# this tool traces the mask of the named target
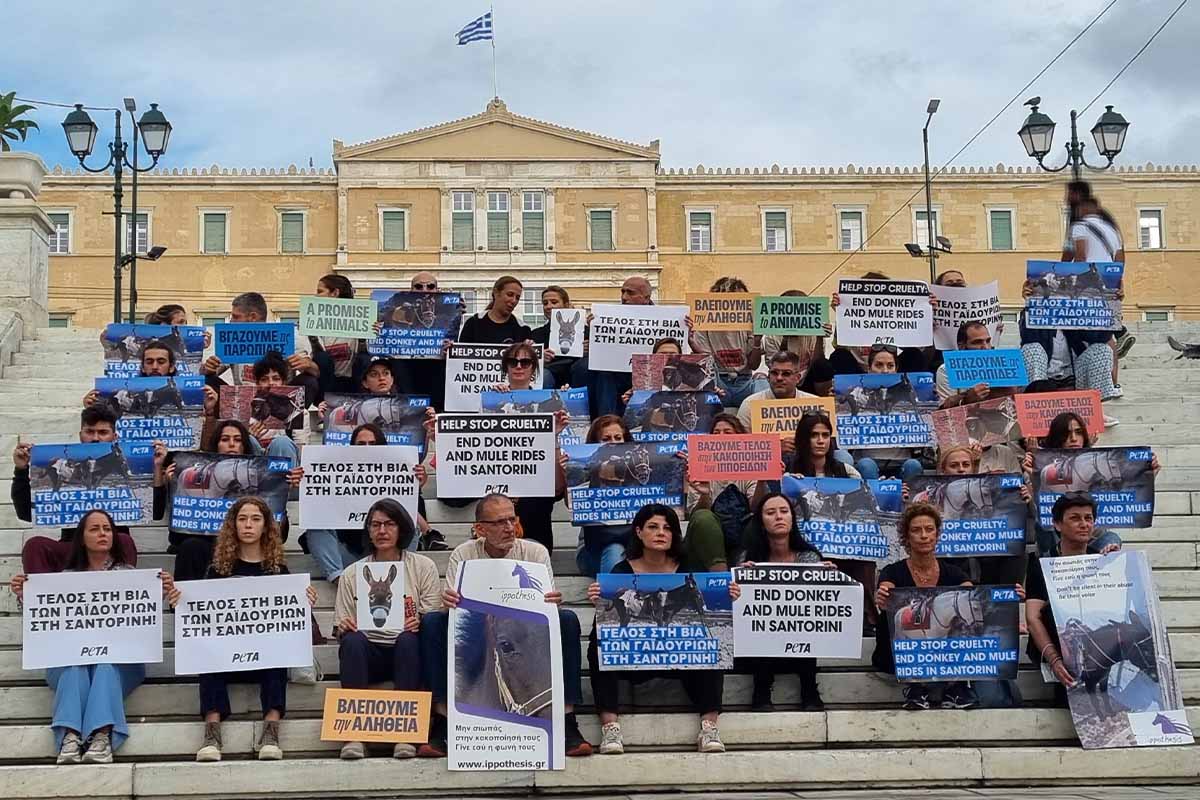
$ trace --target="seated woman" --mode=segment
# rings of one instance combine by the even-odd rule
[[[771,492],[762,497],[744,534],[743,566],[752,566],[756,563],[823,563],[833,567],[832,562],[824,562],[820,553],[801,533],[794,504],[783,493]],[[739,670],[748,668],[753,676],[752,711],[772,711],[772,688],[776,674],[794,672],[799,676],[801,709],[805,711],[824,711],[824,705],[817,685],[817,666],[815,658],[739,658],[736,665]],[[734,596],[740,595],[740,589],[735,589]]]
[[[204,578],[209,579],[289,574],[279,528],[268,505],[260,498],[251,496],[238,499],[230,509],[216,538],[212,561]],[[228,690],[228,683],[258,683],[264,723],[257,746],[258,760],[280,760],[283,756],[279,743],[279,723],[286,711],[286,689],[289,673],[285,667],[256,670],[202,674],[198,676],[201,714],[205,727],[204,742],[196,755],[197,762],[216,762],[222,759],[221,723],[231,712]],[[187,587],[177,585],[167,596],[172,607],[176,607],[186,595]],[[317,594],[310,585],[306,591],[310,605],[315,605]]]
[[[406,551],[416,536],[415,525],[405,508],[394,499],[382,499],[374,503],[368,511],[364,528],[359,532],[369,548],[366,557],[346,567],[337,586],[334,617],[338,620],[340,679],[343,689],[368,689],[372,683],[391,680],[396,691],[414,691],[421,688],[421,666],[418,634],[421,614],[441,608],[441,587],[437,566],[428,556]],[[358,628],[358,583],[355,573],[377,562],[402,562],[404,597],[391,598],[389,590],[389,604],[404,603],[404,622],[402,630],[372,627],[365,630]],[[362,759],[365,755],[365,743],[352,741],[344,744],[339,752],[342,759]],[[411,743],[397,742],[393,749],[393,757],[398,759],[415,757],[416,749]],[[381,569],[366,580],[383,581],[387,576]]]
[[[734,481],[700,481],[688,480],[685,507],[688,523],[687,538],[691,571],[724,571],[728,569],[729,554],[741,548],[741,529],[759,492],[760,483],[754,480]],[[708,433],[715,435],[734,435],[747,433],[736,414],[726,412],[715,416]]]
[[[694,710],[702,718],[697,740],[698,752],[715,753],[724,752],[725,748],[720,738],[717,723],[722,706],[724,672],[717,670],[663,670],[600,671],[596,629],[594,625],[588,644],[588,659],[595,706],[602,725],[602,740],[598,753],[611,755],[624,753],[623,741],[617,712],[619,703],[618,690],[620,679],[640,684],[655,677],[680,680]],[[633,520],[633,535],[624,559],[611,570],[617,574],[667,574],[688,572],[684,562],[683,537],[678,517],[674,510],[659,504],[650,504],[642,508]],[[593,582],[587,589],[588,600],[598,606],[601,601],[599,582]]]
[[[145,680],[145,664],[94,664],[50,668],[46,670],[46,681],[54,692],[52,727],[58,752],[57,764],[112,763],[114,751],[120,748],[129,733],[123,705],[125,697]],[[84,513],[78,522],[64,570],[68,572],[123,570],[133,568],[126,562],[121,538],[117,536],[113,519],[106,511],[95,509]],[[27,576],[20,573],[11,579],[10,589],[21,603]],[[159,572],[165,593],[174,587],[171,576],[165,572]]]
[[[882,475],[897,476],[906,481],[919,476],[923,470],[922,463],[913,457],[912,450],[908,448],[884,448],[857,451],[856,467],[863,478],[869,480],[879,479]],[[877,344],[870,347],[868,358],[868,374],[896,374],[898,349],[894,345]]]
[[[610,573],[625,557],[626,548],[632,534],[632,526],[627,524],[592,524],[580,526],[576,554],[576,561],[581,574],[594,577],[599,574]],[[621,417],[616,415],[605,415],[593,420],[584,441],[589,444],[608,444],[633,442],[632,435]]]

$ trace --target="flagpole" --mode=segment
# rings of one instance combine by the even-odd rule
[[[493,60],[493,83],[494,97],[498,99],[498,88],[496,62],[495,31],[495,22],[494,5],[490,7],[492,23],[492,35],[491,40]]]

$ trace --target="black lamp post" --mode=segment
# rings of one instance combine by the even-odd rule
[[[122,269],[127,264],[131,267],[129,322],[136,323],[137,201],[137,174],[154,168],[167,148],[172,126],[154,103],[142,116],[141,121],[133,121],[133,114],[136,108],[132,98],[125,98],[125,107],[130,113],[134,129],[133,162],[128,161],[128,147],[121,137],[121,111],[114,111],[115,132],[113,141],[109,144],[110,158],[102,168],[90,168],[84,161],[93,150],[98,129],[81,104],[77,104],[62,123],[70,150],[78,159],[81,167],[87,172],[102,173],[112,169],[114,178],[114,322],[121,322]],[[129,255],[122,255],[122,227],[123,172],[126,167],[132,172],[133,218],[130,227]],[[146,168],[138,168],[138,142],[139,132],[144,147],[153,160]]]
[[[1029,156],[1035,159],[1041,169],[1050,172],[1059,172],[1070,166],[1074,180],[1079,180],[1083,168],[1096,171],[1102,171],[1112,166],[1114,159],[1122,150],[1129,123],[1109,105],[1091,130],[1098,153],[1106,159],[1104,166],[1096,166],[1086,163],[1083,155],[1084,143],[1080,142],[1077,133],[1077,111],[1071,110],[1071,138],[1067,146],[1067,160],[1059,167],[1049,167],[1044,162],[1045,156],[1050,152],[1055,124],[1049,117],[1037,110],[1042,98],[1034,97],[1025,104],[1031,106],[1031,112],[1018,133]]]

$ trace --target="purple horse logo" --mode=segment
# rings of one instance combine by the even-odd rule
[[[539,581],[528,573],[520,564],[516,564],[513,569],[511,575],[518,578],[518,588],[525,589],[532,589],[538,591],[542,591],[542,587]]]
[[[1186,723],[1174,721],[1162,713],[1158,713],[1155,717],[1152,724],[1160,727],[1161,731],[1164,735],[1175,734],[1192,735],[1191,729]]]

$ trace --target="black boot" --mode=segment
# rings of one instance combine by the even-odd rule
[[[819,712],[824,711],[825,707],[819,692],[816,674],[817,674],[815,659],[801,666],[798,672],[800,685],[801,711]]]
[[[754,679],[753,690],[751,707],[752,711],[761,712],[769,712],[773,710],[772,695],[773,676],[762,676],[755,674]]]

